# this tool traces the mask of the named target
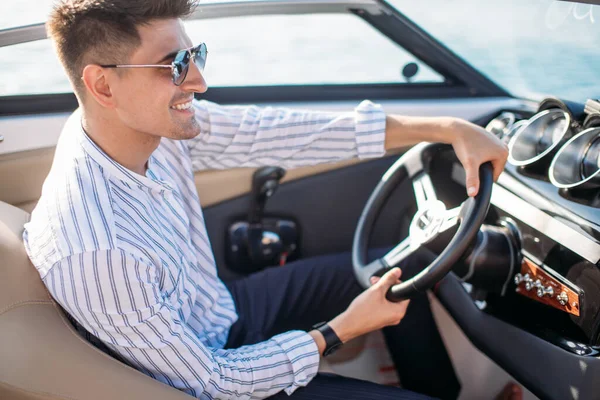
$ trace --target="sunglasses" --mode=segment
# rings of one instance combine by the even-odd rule
[[[193,60],[195,64],[202,73],[203,73],[206,62],[208,51],[205,43],[202,43],[195,47],[181,50],[177,52],[171,65],[149,64],[121,65],[114,64],[108,65],[99,65],[104,68],[171,68],[172,80],[176,86],[180,86],[185,80],[189,69],[190,61]]]

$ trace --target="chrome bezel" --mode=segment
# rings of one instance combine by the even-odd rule
[[[541,112],[533,116],[528,122],[528,123],[519,129],[510,140],[508,144],[509,151],[508,162],[516,166],[526,166],[534,163],[540,160],[559,148],[564,141],[567,134],[571,129],[571,116],[565,111],[558,109],[549,109]],[[538,125],[548,119],[558,118],[560,116],[564,117],[567,122],[565,129],[561,132],[559,140],[555,141],[547,149],[533,157],[523,160],[517,160],[513,157],[515,144],[529,133],[532,134],[537,134],[537,125]]]
[[[506,126],[503,128],[501,133],[496,135],[497,137],[502,138],[513,126],[516,120],[516,116],[510,112],[503,112],[498,116],[494,118],[487,124],[485,128],[488,132],[492,133],[491,128],[492,123],[499,120],[506,120]]]
[[[600,127],[591,127],[575,135],[564,144],[555,155],[550,165],[548,175],[550,180],[553,185],[561,189],[569,189],[583,185],[592,181],[597,181],[600,176],[600,167],[590,176],[573,183],[562,183],[558,181],[555,172],[556,169],[559,164],[570,165],[580,170],[583,162],[584,162],[585,152],[594,141],[595,139],[600,138]],[[568,150],[571,150],[572,144],[588,134],[590,137],[575,144],[580,147],[575,150],[577,154],[573,163],[573,159],[563,160],[568,156],[564,153]],[[600,186],[600,183],[595,183],[591,186],[597,187]]]
[[[529,124],[529,120],[525,119],[517,121],[511,126],[511,127],[502,137],[503,142],[507,144],[508,146],[508,142],[512,139],[512,137],[516,136],[519,131],[523,129]]]

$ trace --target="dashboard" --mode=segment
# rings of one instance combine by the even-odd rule
[[[474,345],[540,398],[549,399],[600,399],[600,309],[600,103],[591,100],[583,104],[567,103],[553,97],[541,102],[536,110],[503,109],[476,121],[507,144],[509,149],[509,161],[493,188],[487,216],[474,242],[448,276],[437,285],[434,291],[451,316]],[[452,209],[464,202],[465,172],[453,153],[441,157],[430,168],[431,180],[445,189],[443,201]],[[434,243],[429,249],[439,252]]]
[[[591,99],[584,105],[566,103],[552,97],[541,102],[537,111],[528,113],[518,110],[502,110],[481,125],[508,145],[509,157],[505,170],[495,185],[487,218],[472,252],[478,254],[478,261],[472,256],[465,258],[471,272],[462,273],[462,281],[480,310],[537,336],[578,356],[593,357],[600,355],[600,103]],[[490,275],[489,269],[502,268],[495,276],[505,276],[505,282],[492,284],[481,278],[473,279],[473,265],[481,267],[482,275]],[[452,166],[452,179],[456,184],[464,185],[464,171],[455,161]]]

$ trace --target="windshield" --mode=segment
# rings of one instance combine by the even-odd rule
[[[455,53],[514,95],[537,100],[550,95],[566,99],[583,102],[588,98],[600,98],[600,6],[587,4],[548,0],[430,0],[424,2],[409,0],[388,0],[388,2]]]
[[[474,67],[516,96],[538,100],[549,95],[582,102],[589,98],[600,98],[600,74],[597,70],[600,66],[600,5],[547,0],[429,0],[422,2],[411,0],[388,0],[389,3]],[[69,91],[70,86],[48,43],[34,42],[5,49],[0,55],[0,95],[21,94],[29,81],[13,79],[7,74],[14,73],[14,59],[22,60],[18,67],[29,76],[33,76],[39,68],[38,63],[46,63],[46,91]],[[33,23],[45,20],[54,0],[5,1],[0,1],[0,29]],[[363,62],[360,72],[370,73],[366,66],[381,64],[379,59],[371,57]],[[237,23],[225,20],[219,23],[226,32]],[[431,78],[423,74],[424,68],[417,78],[420,82]],[[219,2],[219,0],[203,0],[201,4]],[[383,77],[377,76],[377,81],[383,81]],[[40,85],[32,81],[38,90]],[[342,45],[337,50],[346,50]],[[217,79],[213,83],[222,84]]]

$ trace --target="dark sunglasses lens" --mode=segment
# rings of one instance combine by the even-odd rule
[[[174,84],[178,86],[182,84],[186,77],[189,68],[190,56],[190,52],[186,50],[184,51],[180,51],[175,57],[173,64],[174,68],[173,73],[173,80]]]
[[[201,44],[196,50],[194,61],[197,66],[201,72],[204,70],[206,64],[207,54],[207,48],[205,44]]]

